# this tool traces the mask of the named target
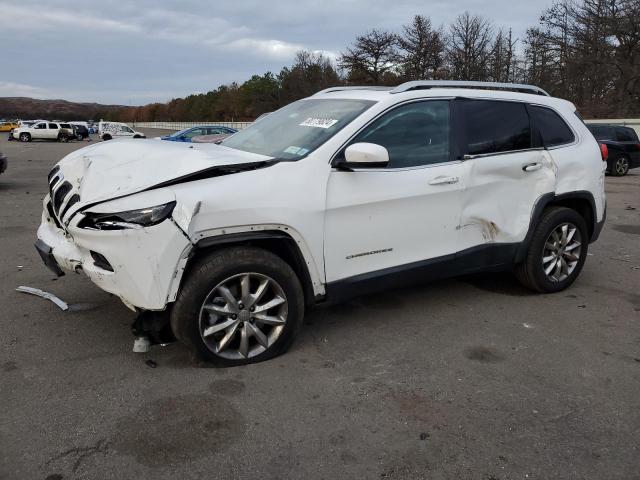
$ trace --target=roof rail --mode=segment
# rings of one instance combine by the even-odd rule
[[[317,92],[312,96],[314,96],[326,93],[341,91],[350,90],[369,90],[386,91],[390,90],[395,87],[377,86],[337,86],[333,87],[327,88]]]
[[[389,93],[394,94],[414,90],[437,88],[470,88],[496,90],[507,90],[511,91],[549,96],[549,93],[539,87],[525,84],[504,83],[472,81],[451,81],[429,80],[413,81],[406,82],[392,89]]]

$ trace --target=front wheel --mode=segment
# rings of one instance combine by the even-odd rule
[[[629,170],[630,164],[628,158],[624,156],[620,156],[612,162],[611,169],[610,167],[610,172],[612,176],[623,176],[627,174]]]
[[[177,298],[171,313],[171,325],[175,336],[200,357],[222,366],[232,366],[263,361],[284,353],[290,345],[301,324],[304,313],[303,291],[297,276],[290,266],[279,257],[265,250],[251,247],[237,247],[217,251],[202,259],[192,270]]]
[[[59,136],[58,141],[62,143],[67,143],[69,141],[69,137],[65,134],[63,134]]]
[[[535,230],[524,261],[516,266],[515,273],[522,284],[530,289],[543,293],[549,293],[561,291],[571,285],[580,273],[586,258],[588,246],[588,232],[584,218],[574,210],[564,207],[551,207],[543,213],[542,217]]]
[[[19,136],[19,140],[22,142],[30,142],[31,140],[31,135],[28,133],[21,133]]]

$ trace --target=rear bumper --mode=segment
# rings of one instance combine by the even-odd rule
[[[59,276],[65,270],[84,274],[101,289],[118,296],[130,309],[155,310],[163,310],[167,305],[170,291],[176,291],[174,275],[181,259],[190,249],[191,245],[184,235],[172,221],[168,220],[152,227],[147,228],[107,231],[85,230],[70,226],[67,232],[58,227],[49,217],[45,210],[37,235],[38,239],[36,247],[46,266]]]

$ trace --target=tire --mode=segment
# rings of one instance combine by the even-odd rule
[[[25,132],[26,133],[21,133],[19,136],[19,140],[22,142],[30,142],[31,140],[31,136],[30,134]]]
[[[63,134],[58,137],[58,141],[62,143],[67,143],[69,141],[69,137],[65,134]]]
[[[77,133],[76,138],[78,141],[82,141],[84,137],[83,138],[82,134],[78,134]]]
[[[574,210],[566,207],[551,207],[544,212],[535,230],[527,252],[524,261],[515,267],[515,273],[519,281],[527,288],[542,293],[551,293],[563,290],[570,286],[575,280],[583,267],[587,254],[589,240],[587,227],[584,218]],[[567,227],[569,241],[562,247],[564,226]],[[551,269],[548,275],[547,270]]]
[[[611,162],[610,166],[609,171],[612,176],[623,176],[627,174],[629,170],[630,165],[629,158],[623,155],[621,155]]]
[[[304,297],[299,279],[290,266],[279,257],[263,249],[250,247],[234,247],[217,251],[203,258],[192,268],[181,289],[171,311],[171,327],[176,337],[182,342],[198,357],[220,366],[232,366],[260,362],[284,353],[290,346],[301,325],[304,314]],[[246,281],[250,295],[242,295],[242,284]],[[244,349],[242,339],[243,335],[246,340]],[[262,294],[257,295],[264,283]],[[257,328],[263,335],[256,333]]]
[[[105,141],[111,140],[113,138],[110,135],[106,134],[104,136],[103,134],[102,140]]]

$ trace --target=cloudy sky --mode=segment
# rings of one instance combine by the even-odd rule
[[[512,27],[516,35],[521,36],[527,27],[535,23],[541,11],[551,1],[511,0],[455,0],[451,1],[371,0],[297,0],[293,1],[219,0],[214,2],[188,0],[82,1],[0,0],[0,96],[25,96],[136,105],[212,90],[222,83],[245,80],[255,73],[278,72],[282,66],[289,64],[296,51],[302,48],[336,55],[359,34],[372,28],[382,28],[397,31],[416,14],[429,15],[435,24],[447,24],[465,10],[487,16],[497,26]]]

